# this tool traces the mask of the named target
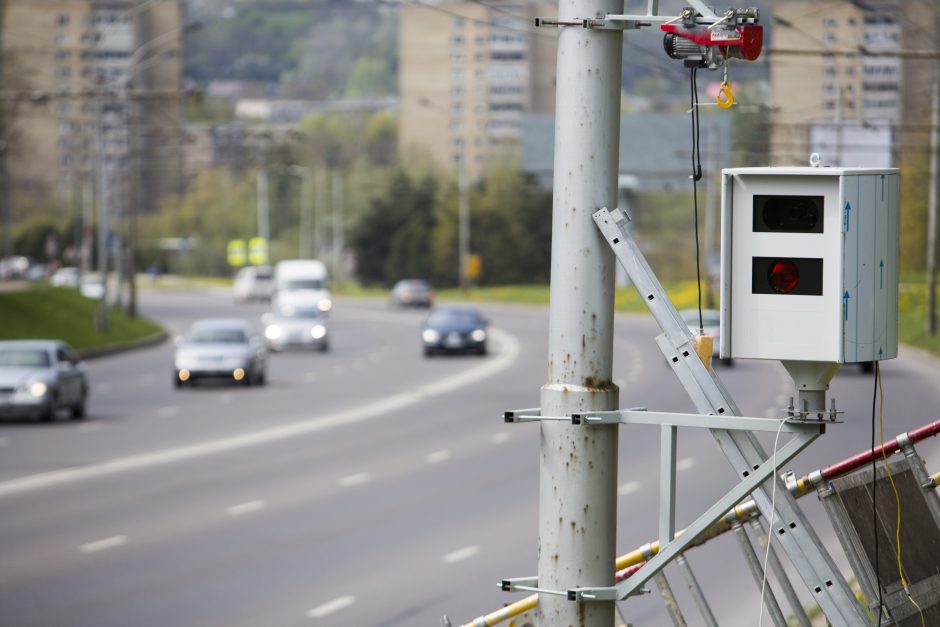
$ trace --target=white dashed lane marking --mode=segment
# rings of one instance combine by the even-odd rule
[[[632,494],[638,491],[640,487],[640,483],[637,481],[631,481],[626,483],[622,484],[618,487],[618,495],[623,496],[627,495]]]
[[[511,440],[512,435],[508,432],[502,431],[504,432],[498,432],[494,434],[491,439],[494,444],[503,444]]]
[[[342,478],[338,481],[339,485],[345,487],[350,487],[366,483],[370,478],[369,474],[364,472],[349,475]]]
[[[355,603],[356,599],[352,596],[342,596],[312,609],[307,612],[307,617],[316,619],[323,618],[331,614],[349,607]]]
[[[442,556],[441,561],[447,564],[450,564],[462,561],[471,558],[479,553],[479,547],[475,546],[468,546],[449,553]]]
[[[262,500],[255,500],[231,506],[227,508],[226,513],[231,516],[238,516],[259,511],[265,507],[265,502]]]
[[[426,457],[427,463],[432,464],[439,463],[450,459],[451,455],[450,450],[441,450],[430,453]]]
[[[119,535],[103,539],[86,543],[79,546],[79,550],[83,553],[92,553],[118,547],[126,544],[128,540],[127,536]]]

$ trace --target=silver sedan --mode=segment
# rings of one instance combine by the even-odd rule
[[[267,352],[261,339],[247,322],[239,319],[204,319],[194,323],[184,337],[178,339],[174,362],[174,383],[176,387],[194,383],[196,379],[210,378],[225,379],[247,385],[257,384],[262,386],[266,381]]]
[[[60,407],[69,409],[73,419],[85,418],[89,388],[85,366],[73,349],[66,343],[54,340],[0,341],[0,416],[33,416],[46,421],[54,419]]]

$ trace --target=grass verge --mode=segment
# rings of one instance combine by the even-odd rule
[[[0,339],[58,339],[66,341],[79,351],[86,352],[114,347],[152,337],[162,332],[162,328],[154,323],[143,318],[130,319],[121,310],[111,309],[108,332],[98,333],[95,323],[98,302],[83,297],[74,289],[45,286],[34,286],[26,290],[0,293]]]

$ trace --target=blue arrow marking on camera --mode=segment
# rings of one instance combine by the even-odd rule
[[[847,322],[848,318],[848,304],[850,297],[850,295],[848,291],[846,291],[843,298],[844,298],[844,313],[845,319]]]
[[[883,273],[884,263],[883,258],[880,262],[880,288],[883,289]]]
[[[885,176],[883,173],[881,176],[881,199],[884,200],[885,184]]]
[[[850,216],[851,206],[848,200],[845,205],[845,232],[848,233],[850,229]]]

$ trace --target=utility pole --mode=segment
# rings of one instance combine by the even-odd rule
[[[458,165],[458,270],[458,281],[461,292],[466,292],[469,287],[468,267],[469,251],[469,233],[470,229],[469,218],[469,183],[467,174],[466,159],[465,153],[461,153]]]
[[[938,137],[940,122],[940,81],[940,70],[935,61],[932,92],[931,134],[930,153],[928,216],[927,266],[928,280],[928,330],[931,335],[936,334],[937,328],[936,301],[936,259],[938,171]]]
[[[544,416],[568,416],[577,412],[615,410],[618,405],[618,388],[612,383],[614,256],[591,217],[600,207],[616,208],[618,198],[620,85],[623,31],[580,28],[580,19],[623,12],[623,0],[559,0],[559,22],[578,22],[578,27],[560,26],[558,33],[552,244],[549,327],[548,379],[540,392],[540,407]],[[618,425],[599,425],[585,431],[564,421],[542,421],[541,428],[538,587],[551,590],[613,585],[616,529]],[[573,602],[562,596],[542,594],[539,603],[538,624],[584,627],[610,627],[615,621],[615,601]]]
[[[332,220],[332,268],[334,280],[337,284],[342,281],[342,253],[344,246],[344,215],[343,178],[342,173],[339,169],[333,171],[332,188],[333,193]]]
[[[99,215],[98,220],[98,266],[102,281],[102,297],[97,312],[97,328],[99,332],[106,332],[109,326],[108,313],[108,231],[109,173],[107,169],[107,156],[105,152],[105,146],[103,129],[104,119],[104,104],[103,97],[99,92],[96,103],[96,160],[98,180],[97,195]]]
[[[294,165],[289,168],[291,172],[301,177],[301,198],[299,216],[299,231],[298,254],[299,258],[305,259],[310,257],[310,246],[311,242],[310,233],[310,225],[313,215],[313,173],[312,169],[304,166]]]
[[[264,239],[266,243],[269,243],[269,216],[270,212],[269,205],[268,174],[265,163],[257,173],[257,223],[258,237]]]

